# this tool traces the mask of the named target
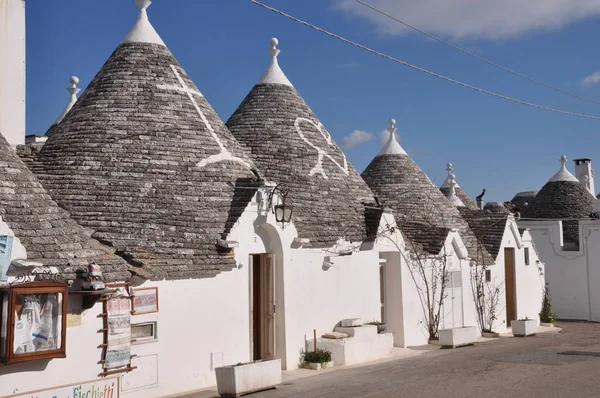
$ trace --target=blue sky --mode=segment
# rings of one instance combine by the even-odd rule
[[[161,37],[224,121],[228,119],[268,65],[268,40],[274,36],[280,40],[280,66],[339,145],[356,129],[373,135],[371,140],[344,151],[360,173],[380,150],[380,135],[390,117],[395,117],[402,146],[438,186],[445,180],[445,163],[453,162],[457,181],[472,198],[487,188],[486,201],[508,201],[516,192],[540,188],[559,168],[559,156],[566,153],[572,173],[574,157],[598,157],[600,120],[588,120],[541,111],[493,98],[417,72],[326,36],[259,7],[246,0],[154,0],[148,16]],[[482,1],[476,8],[467,0],[421,2],[416,0],[367,0],[405,20],[505,66],[577,94],[600,101],[600,84],[582,85],[583,79],[600,70],[600,52],[596,50],[600,26],[600,7],[596,0]],[[84,89],[134,24],[138,12],[133,0],[95,0],[27,1],[27,134],[43,134],[64,109],[69,96],[66,90],[69,76],[77,75]],[[372,12],[348,0],[307,0],[297,1],[263,0],[268,4],[346,37],[403,60],[456,79],[523,100],[570,111],[600,116],[600,105],[588,103],[533,84],[475,60],[421,35],[399,30],[397,23],[374,18]]]

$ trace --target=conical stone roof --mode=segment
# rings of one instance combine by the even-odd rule
[[[6,223],[27,251],[27,259],[41,263],[46,266],[57,268],[64,278],[75,279],[75,272],[79,269],[85,269],[91,259],[101,266],[104,278],[108,280],[125,280],[131,277],[130,267],[123,259],[114,254],[114,249],[105,246],[90,237],[91,233],[78,224],[62,209],[51,198],[35,176],[19,158],[0,133],[0,220]]]
[[[106,62],[46,142],[34,168],[45,186],[60,205],[68,210],[77,221],[96,230],[95,237],[117,248],[119,253],[133,265],[145,268],[157,278],[173,279],[210,276],[235,267],[233,251],[219,249],[217,241],[225,238],[255,193],[258,172],[251,160],[162,41],[148,20],[146,10],[150,2],[146,0],[137,0],[141,10],[135,26]]]
[[[233,135],[247,148],[266,179],[281,183],[288,192],[287,200],[294,206],[293,220],[301,238],[308,238],[312,247],[331,247],[340,237],[354,243],[368,239],[369,215],[377,212],[366,212],[364,202],[374,206],[373,194],[304,100],[292,85],[277,63],[277,39],[271,39],[271,63],[267,70],[226,123]]]
[[[574,243],[579,243],[578,221],[575,219],[588,219],[593,209],[593,204],[597,200],[589,191],[577,178],[566,169],[567,158],[563,155],[560,160],[561,162],[561,168],[542,188],[524,210],[524,218],[549,219],[563,219],[563,236],[565,242]]]
[[[386,206],[392,209],[401,228],[404,223],[416,223],[428,225],[437,228],[449,228],[458,230],[471,258],[476,259],[481,263],[490,264],[494,262],[490,255],[480,244],[459,211],[432,182],[428,177],[404,150],[395,150],[391,151],[386,149],[400,146],[395,137],[395,122],[392,118],[390,129],[390,138],[382,151],[371,162],[361,175],[375,194]]]

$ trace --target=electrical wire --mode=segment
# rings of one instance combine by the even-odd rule
[[[354,0],[363,6],[368,8],[409,28],[428,37],[452,48],[474,58],[500,69],[519,77],[534,83],[556,91],[569,96],[600,105],[600,102],[595,100],[584,97],[564,90],[546,83],[508,68],[480,56],[431,34],[422,30],[378,9],[371,5],[360,0]]]
[[[291,15],[262,3],[256,0],[248,0],[259,6],[320,32],[344,42],[379,56],[421,72],[478,92],[519,104],[543,110],[566,115],[571,116],[589,119],[600,120],[600,116],[589,115],[571,112],[544,106],[503,95],[462,82],[439,74],[398,59],[358,43],[350,40],[305,21],[299,19]]]

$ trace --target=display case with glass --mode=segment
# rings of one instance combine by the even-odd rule
[[[2,304],[0,309],[1,321],[0,356],[4,364],[9,364],[37,359],[64,358],[66,353],[66,318],[68,285],[64,283],[52,282],[31,282],[12,286],[6,289],[0,290]]]

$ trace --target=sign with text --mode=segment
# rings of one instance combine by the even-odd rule
[[[3,398],[13,397],[16,398],[119,398],[119,379],[116,377],[104,379],[56,387],[49,389],[40,390],[24,393],[17,393]]]

